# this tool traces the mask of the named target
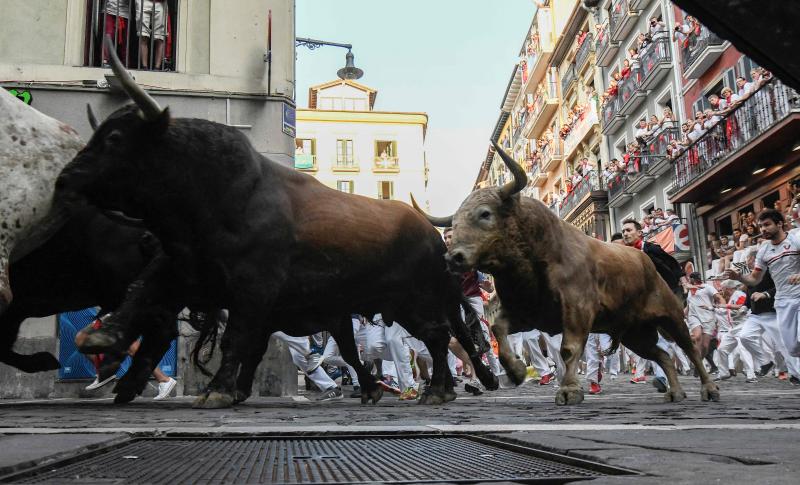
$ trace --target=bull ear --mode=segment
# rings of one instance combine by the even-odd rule
[[[106,49],[109,53],[112,70],[119,80],[124,90],[140,109],[144,119],[148,121],[157,121],[164,112],[155,100],[139,86],[125,69],[117,55],[110,36],[105,36],[104,40]]]
[[[492,144],[504,163],[511,172],[513,176],[513,180],[507,183],[500,188],[500,197],[504,200],[522,191],[526,186],[528,181],[524,169],[493,140],[492,139]]]
[[[410,198],[414,209],[421,214],[426,217],[431,224],[436,227],[451,227],[452,225],[453,216],[443,217],[435,217],[428,214],[422,209],[418,205],[413,195],[414,194],[410,194]]]
[[[93,131],[96,131],[98,127],[98,122],[96,117],[91,106],[88,102],[86,106],[87,110],[87,115],[89,123]]]

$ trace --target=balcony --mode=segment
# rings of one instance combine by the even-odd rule
[[[598,125],[599,121],[598,115],[595,107],[595,103],[589,102],[584,112],[564,140],[564,153],[567,159],[571,157],[580,144],[588,138],[592,133],[594,127]]]
[[[646,91],[641,88],[641,81],[643,74],[639,68],[631,71],[630,75],[619,84],[618,97],[620,106],[618,111],[620,115],[626,116],[632,114],[645,100],[647,96]]]
[[[635,26],[640,12],[631,7],[629,0],[615,0],[612,4],[609,14],[609,23],[611,38],[610,40],[618,42],[625,39]]]
[[[558,163],[562,161],[563,157],[561,148],[560,139],[553,139],[541,153],[541,162],[542,171],[546,172],[551,171],[555,168]]]
[[[299,170],[306,171],[315,171],[319,168],[317,166],[316,155],[310,154],[297,154],[296,152],[294,159],[294,167]]]
[[[539,161],[533,161],[530,166],[530,170],[526,173],[529,179],[534,187],[542,187],[548,178],[547,173],[542,171],[540,166]]]
[[[625,121],[625,116],[619,113],[620,96],[618,95],[613,98],[608,99],[601,109],[602,121],[601,133],[605,135],[609,135],[616,132],[619,128],[623,126]]]
[[[626,203],[632,198],[633,194],[628,188],[629,179],[627,174],[622,173],[618,173],[610,180],[606,182],[608,189],[608,206],[614,208],[620,207]]]
[[[680,132],[677,121],[673,126],[664,127],[655,133],[647,142],[646,146],[643,150],[643,165],[646,167],[647,173],[656,178],[668,171],[671,166],[670,161],[666,155],[668,147],[673,140],[680,139]]]
[[[619,42],[611,41],[608,23],[607,23],[597,32],[597,38],[595,41],[595,61],[597,66],[602,67],[607,67],[612,64],[619,49]]]
[[[560,205],[556,202],[554,201],[550,203],[551,204],[547,207],[558,217],[559,215],[559,209],[558,205]]]
[[[558,100],[556,86],[556,82],[553,80],[543,82],[534,99],[532,110],[529,114],[528,119],[529,126],[523,131],[523,135],[530,139],[538,138],[547,126],[553,115],[558,110]]]
[[[671,200],[675,203],[695,202],[734,184],[737,179],[752,180],[752,167],[767,160],[772,161],[770,165],[777,163],[776,156],[797,141],[797,134],[800,130],[800,95],[776,79],[772,79],[749,97],[693,143],[676,156],[673,162],[673,187]]]
[[[594,52],[594,44],[592,32],[588,32],[582,44],[578,48],[575,59],[575,64],[578,73],[583,73],[585,66],[589,65],[588,61],[592,52]]]
[[[641,53],[640,58],[642,75],[641,86],[643,90],[650,89],[658,84],[663,78],[669,74],[672,69],[672,61],[670,53],[670,49],[668,33],[665,32],[663,37],[658,37]]]
[[[520,115],[517,119],[513,134],[513,138],[511,142],[512,146],[516,145],[522,138],[522,133],[525,126],[529,118],[529,114],[526,109],[523,109]]]
[[[683,76],[688,79],[697,79],[721,56],[726,47],[724,40],[711,32],[703,25],[699,36],[690,35],[689,45],[685,48],[681,47],[682,51],[681,55]]]
[[[562,75],[561,87],[562,91],[562,97],[566,97],[568,93],[570,88],[577,82],[577,76],[575,68],[575,64],[571,64]]]
[[[522,91],[522,94],[533,94],[540,81],[541,81],[547,70],[548,64],[553,51],[552,47],[552,43],[547,42],[544,47],[540,45],[534,52],[533,55],[528,57],[526,63],[526,77]]]
[[[584,175],[580,182],[576,184],[571,193],[568,194],[559,206],[559,213],[564,220],[568,219],[569,215],[585,201],[588,199],[589,194],[594,191],[602,191],[597,172],[591,169],[588,174]]]
[[[630,4],[632,9],[638,10],[642,10],[646,8],[650,2],[650,0],[630,0]]]
[[[659,244],[665,252],[669,254],[682,253],[688,253],[692,250],[688,240],[688,228],[686,219],[682,218],[678,218],[668,223],[650,229],[643,239],[648,242]]]
[[[351,158],[337,158],[334,162],[332,168],[333,171],[342,172],[357,172],[361,170],[358,163],[355,159]]]
[[[396,173],[400,171],[399,162],[398,157],[381,157],[378,156],[374,157],[373,172],[376,173]]]

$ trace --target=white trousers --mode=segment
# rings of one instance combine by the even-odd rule
[[[364,348],[364,360],[372,360],[376,359],[391,360],[396,366],[398,382],[402,390],[416,386],[411,367],[411,358],[408,344],[404,341],[411,336],[401,325],[395,322],[390,326],[384,325],[381,314],[375,314],[373,325],[362,325],[356,336],[357,343]]]
[[[752,355],[757,365],[761,366],[772,360],[781,368],[785,367],[792,376],[800,377],[800,358],[789,355],[784,343],[776,312],[769,312],[756,315],[751,313],[740,331],[739,339],[742,344]],[[773,357],[769,356],[768,349],[772,349]]]
[[[779,327],[783,342],[790,357],[800,357],[800,299],[797,300],[781,300],[775,301],[775,308]]]
[[[354,386],[360,386],[357,374],[354,368],[345,361],[341,355],[338,345],[333,337],[329,337],[322,354],[324,362],[331,364],[338,367],[346,367],[351,376],[352,380]]]
[[[522,356],[523,348],[527,351],[530,359],[530,363],[536,370],[540,377],[550,373],[550,364],[547,359],[543,354],[539,345],[539,337],[542,333],[536,329],[529,331],[516,333],[509,336],[509,342],[512,346],[512,348],[516,355]]]
[[[726,369],[735,369],[735,359],[738,357],[742,362],[745,373],[748,378],[755,378],[753,358],[747,350],[740,346],[739,337],[742,327],[738,326],[726,331],[720,331],[718,334],[719,343],[717,348],[718,356],[718,360],[717,365],[723,373]],[[738,355],[734,353],[738,351]]]
[[[563,379],[565,370],[565,365],[560,353],[562,340],[562,334],[551,335],[545,332],[541,332],[546,344],[548,354],[550,358],[555,364],[557,378],[559,383],[561,383]]]
[[[586,378],[589,383],[599,383],[599,373],[601,363],[603,359],[600,352],[611,347],[611,338],[608,334],[594,333],[589,333],[585,349],[586,363],[587,363],[586,372]]]
[[[323,391],[336,387],[337,385],[320,366],[310,374],[307,373],[308,364],[307,357],[311,353],[308,337],[292,337],[280,331],[272,334],[287,344],[294,364],[311,379],[318,388]]]

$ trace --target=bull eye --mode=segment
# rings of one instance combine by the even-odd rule
[[[121,133],[118,130],[114,130],[108,134],[105,140],[107,144],[111,145],[115,145],[121,143],[123,138]]]
[[[485,220],[487,220],[491,218],[491,212],[488,210],[484,209],[479,215],[480,219]]]

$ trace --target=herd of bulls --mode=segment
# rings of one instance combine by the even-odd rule
[[[349,315],[382,313],[386,322],[397,321],[426,344],[434,361],[431,385],[420,402],[433,405],[456,398],[446,360],[451,334],[465,347],[484,386],[496,390],[497,379],[480,360],[461,313],[470,311],[461,294],[458,273],[475,267],[493,274],[503,310],[493,329],[500,345],[500,358],[513,382],[523,382],[525,368],[508,347],[507,334],[533,328],[564,335],[561,351],[567,370],[555,402],[570,405],[583,399],[575,369],[589,331],[603,332],[664,368],[671,386],[666,398],[677,401],[685,397],[670,359],[656,347],[657,331],[677,341],[701,372],[703,400],[720,398],[691,344],[679,302],[642,252],[593,240],[557,218],[539,202],[517,194],[527,184],[523,170],[497,147],[515,178],[506,185],[473,192],[452,218],[433,218],[401,202],[371,199],[330,189],[309,176],[260,156],[236,128],[199,119],[174,118],[132,80],[116,58],[112,68],[134,103],[119,109],[98,124],[89,112],[95,132],[87,144],[81,144],[72,130],[0,92],[0,107],[14,126],[0,135],[0,223],[0,360],[28,372],[56,369],[59,363],[49,354],[19,355],[12,348],[23,319],[94,306],[114,312],[100,329],[90,331],[80,351],[121,355],[135,338],[144,337],[130,370],[114,389],[116,402],[128,402],[142,391],[153,368],[176,334],[175,317],[185,307],[210,315],[227,308],[230,315],[221,338],[222,359],[218,371],[194,406],[208,408],[229,406],[249,397],[254,374],[274,331],[306,336],[326,329],[336,340],[344,357],[358,372],[364,402],[380,400],[382,389],[358,359]],[[453,243],[448,253],[434,224],[454,226]],[[217,320],[204,319],[201,342],[215,336]]]

